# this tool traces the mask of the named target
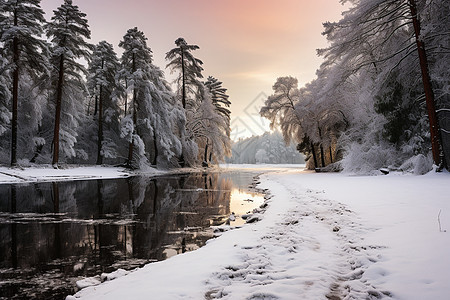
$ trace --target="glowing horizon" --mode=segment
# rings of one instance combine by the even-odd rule
[[[126,2],[115,0],[73,0],[74,4],[78,6],[82,12],[86,13],[92,34],[92,44],[104,40],[114,45],[116,52],[121,53],[118,43],[129,28],[137,27],[144,32],[148,39],[148,44],[153,52],[155,64],[165,70],[165,53],[174,47],[174,41],[179,37],[184,37],[188,43],[197,45],[201,48],[193,54],[204,62],[204,78],[210,75],[219,79],[228,90],[231,102],[232,119],[235,126],[239,126],[240,120],[256,118],[257,107],[250,107],[256,98],[255,106],[261,104],[260,94],[270,95],[272,86],[277,77],[290,75],[298,78],[301,86],[315,78],[315,72],[322,60],[316,56],[316,49],[326,47],[326,40],[321,34],[323,21],[337,21],[344,7],[339,4],[339,0],[282,0],[278,1],[266,0],[225,0],[221,1],[201,0],[174,0],[160,1],[130,0]],[[62,4],[64,0],[43,0],[41,4],[48,20],[53,16],[52,11]],[[166,69],[166,77],[171,80],[170,72]],[[255,125],[255,135],[260,132]],[[263,121],[254,119],[255,124]]]

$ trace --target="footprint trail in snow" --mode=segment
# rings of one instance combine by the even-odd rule
[[[363,237],[370,229],[359,223],[358,216],[340,203],[327,199],[323,192],[304,189],[296,182],[289,182],[281,175],[270,185],[274,196],[269,200],[270,210],[279,210],[279,212],[263,218],[260,225],[253,230],[252,238],[243,242],[239,241],[235,245],[235,259],[238,263],[224,266],[220,271],[215,271],[206,282],[208,290],[205,294],[205,299],[235,299],[243,297],[247,299],[323,299],[324,295],[328,299],[389,299],[392,295],[387,291],[379,291],[364,275],[368,267],[383,259],[382,253],[383,247],[378,245],[366,245]],[[289,205],[288,210],[280,207],[284,205]],[[382,277],[383,270],[377,270]]]

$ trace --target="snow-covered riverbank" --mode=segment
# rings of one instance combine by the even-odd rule
[[[320,174],[301,171],[297,169],[285,169],[261,176],[260,188],[269,189],[272,197],[269,201],[269,207],[260,222],[246,225],[242,229],[228,231],[199,250],[179,255],[165,261],[151,264],[120,278],[81,290],[73,297],[84,299],[255,299],[357,299],[383,298],[406,299],[446,299],[450,293],[450,259],[448,253],[450,249],[450,175],[446,173],[417,176],[393,174],[375,177],[361,177],[338,174]]]
[[[6,167],[0,167],[0,184],[38,182],[66,181],[77,180],[106,179],[120,178],[138,175],[154,176],[170,174],[189,173],[208,171],[227,171],[240,170],[244,169],[248,171],[262,172],[292,169],[304,169],[304,164],[273,165],[267,164],[224,164],[219,167],[207,168],[183,168],[167,170],[161,170],[153,168],[149,168],[145,170],[137,170],[133,171],[122,167],[104,166],[83,166],[71,165],[63,166],[58,169],[53,168],[51,165],[37,165],[30,167],[16,167],[12,168]]]
[[[101,179],[105,179],[126,177],[130,176],[130,172],[124,168],[116,167],[94,166],[71,166],[55,169],[49,165],[47,166],[41,166],[22,168],[16,168],[0,167],[0,183],[13,183],[36,182],[53,181],[76,180]],[[157,173],[156,169],[154,172]]]
[[[167,170],[162,170],[148,167],[146,170],[130,170],[123,167],[101,166],[66,165],[56,169],[49,165],[35,165],[35,166],[23,168],[19,167],[12,168],[6,167],[0,167],[0,184],[9,183],[45,182],[60,181],[82,180],[101,179],[109,179],[120,178],[138,175],[155,176],[170,174],[190,173],[203,171],[206,169],[200,168],[183,168]]]

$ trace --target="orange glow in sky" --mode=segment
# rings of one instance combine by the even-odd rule
[[[262,103],[261,91],[267,95],[271,95],[271,88],[277,77],[290,75],[298,78],[301,86],[315,78],[315,72],[322,60],[316,56],[316,49],[326,47],[326,39],[321,35],[323,22],[339,20],[344,7],[336,0],[163,0],[72,0],[86,14],[92,33],[92,44],[104,40],[114,45],[116,52],[120,53],[119,42],[128,29],[136,26],[145,33],[148,39],[148,44],[153,51],[155,64],[164,69],[166,64],[165,53],[175,46],[174,41],[179,37],[184,37],[188,43],[198,45],[201,49],[196,51],[195,56],[204,62],[204,78],[210,75],[220,79],[228,90],[232,104],[232,120],[234,125],[241,123],[241,130],[247,125],[247,134],[235,129],[232,138],[251,135],[252,127],[255,134],[259,134],[261,130],[251,124],[262,123],[257,114],[258,108]],[[42,0],[41,5],[46,12],[47,19],[51,18],[53,10],[62,4],[63,0]],[[172,77],[166,69],[166,75],[170,81]]]

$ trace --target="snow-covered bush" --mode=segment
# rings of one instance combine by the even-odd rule
[[[402,171],[411,172],[416,175],[422,175],[427,173],[431,171],[432,169],[432,165],[433,161],[431,156],[426,157],[422,154],[419,154],[419,155],[412,157],[403,163],[399,168]]]

